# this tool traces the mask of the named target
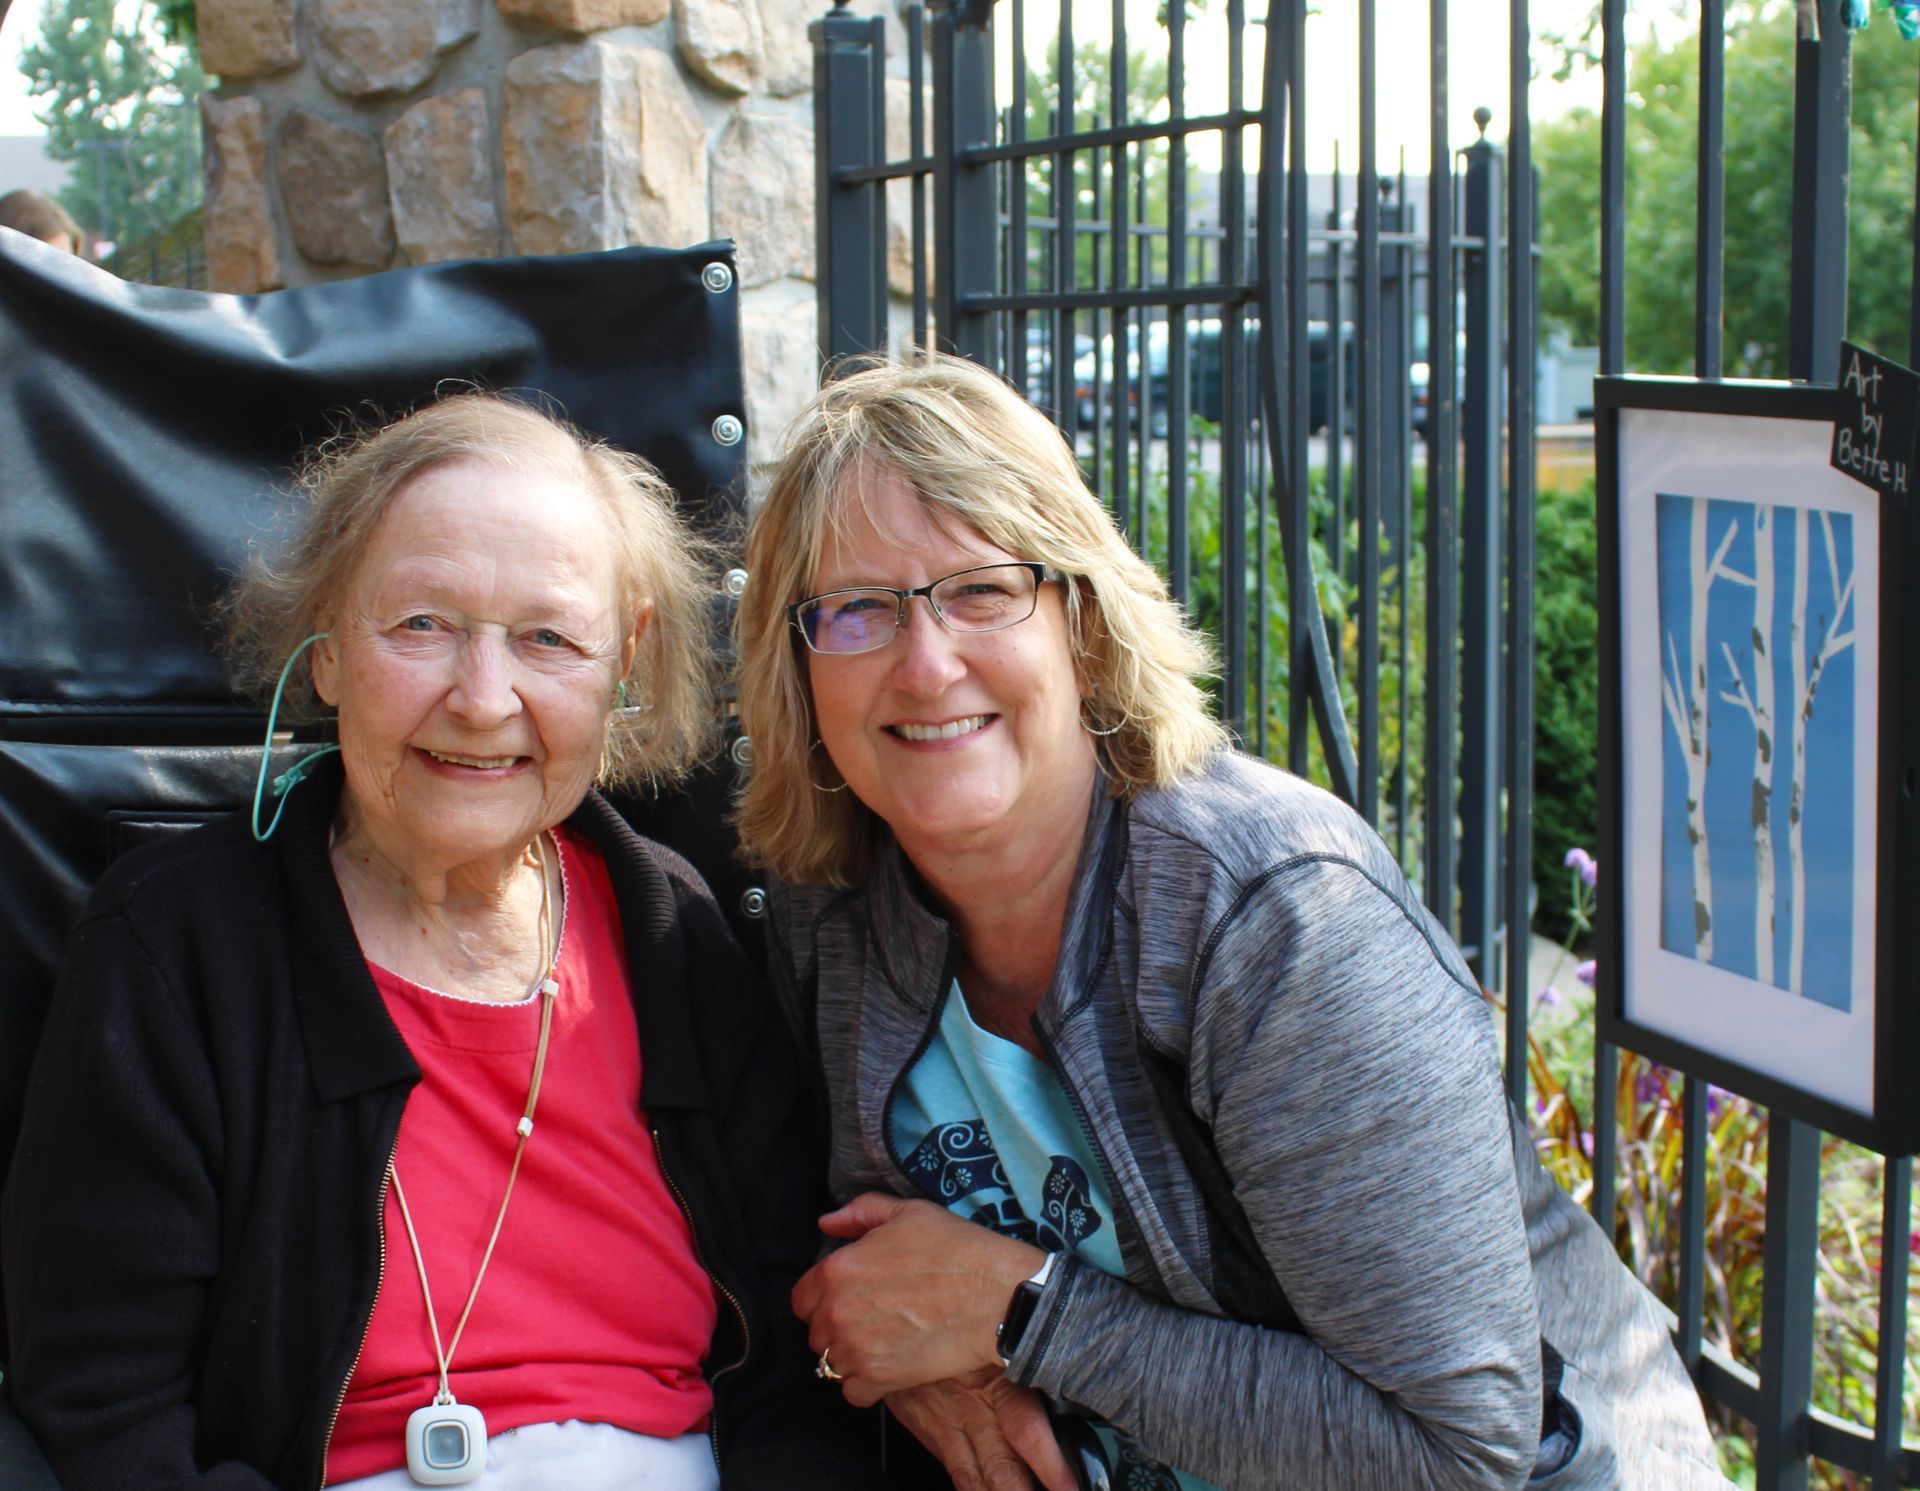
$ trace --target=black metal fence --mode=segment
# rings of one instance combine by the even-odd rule
[[[1681,1263],[1676,1335],[1682,1355],[1705,1394],[1753,1423],[1757,1480],[1762,1488],[1807,1486],[1809,1454],[1884,1487],[1920,1484],[1920,1451],[1901,1443],[1911,1217],[1911,1159],[1897,1156],[1884,1161],[1880,1288],[1873,1424],[1869,1430],[1810,1408],[1823,1136],[1807,1125],[1776,1112],[1769,1122],[1761,1351],[1757,1372],[1701,1343],[1706,1264],[1702,1245],[1709,1114],[1706,1082],[1687,1079],[1683,1123]],[[1791,269],[1788,374],[1797,380],[1832,381],[1845,328],[1848,254],[1847,173],[1851,62],[1841,0],[1808,0],[1798,7],[1792,157]],[[1694,371],[1703,380],[1721,377],[1724,300],[1725,0],[1704,0],[1700,8]],[[1627,40],[1625,0],[1604,0],[1599,9],[1603,58],[1601,225],[1601,372],[1625,373]],[[1617,1053],[1602,1045],[1596,1067],[1595,1213],[1610,1218],[1614,1207]],[[1920,306],[1916,302],[1908,361],[1920,358]],[[1920,201],[1918,197],[1914,241],[1920,266]]]
[[[1006,59],[1030,53],[1025,0],[906,14],[907,76],[893,90],[906,154],[888,159],[885,22],[835,9],[816,28],[821,346],[830,355],[936,342],[1002,370],[1076,440],[1093,486],[1221,641],[1220,709],[1248,749],[1315,771],[1389,833],[1434,906],[1496,986],[1508,884],[1501,877],[1517,843],[1524,885],[1531,618],[1506,604],[1507,488],[1531,491],[1531,445],[1505,446],[1506,407],[1531,398],[1531,369],[1508,368],[1506,340],[1532,345],[1530,258],[1505,252],[1513,176],[1486,140],[1456,157],[1443,142],[1427,175],[1310,174],[1296,116],[1303,112],[1304,16],[1275,17],[1266,28],[1271,44],[1249,62],[1250,31],[1238,2],[1225,17],[1224,108],[1189,114],[1183,91],[1187,22],[1176,6],[1149,46],[1165,44],[1164,94],[1143,100],[1131,85],[1124,6],[1107,16],[1112,32],[1088,67],[1068,0],[1044,43],[1080,65],[1067,89]],[[1011,98],[995,99],[993,22],[1003,28],[1002,70],[1011,72]],[[896,310],[888,293],[890,260],[911,264]],[[1353,635],[1329,637],[1323,588]],[[1451,118],[1440,58],[1437,118]],[[1425,782],[1461,782],[1460,794],[1426,792]]]
[[[1358,0],[1358,165],[1350,174],[1309,170],[1307,4],[1286,0],[1253,25],[1241,0],[1196,13],[1169,3],[1145,36],[1125,0],[1065,0],[953,0],[909,11],[890,83],[886,21],[837,7],[815,24],[820,347],[828,356],[934,343],[999,369],[1062,426],[1117,521],[1220,643],[1219,709],[1246,749],[1322,779],[1379,828],[1489,989],[1503,991],[1509,1094],[1527,1100],[1528,936],[1532,865],[1536,267],[1534,194],[1528,103],[1530,27],[1526,0],[1511,0],[1507,98],[1457,100],[1449,93],[1448,0],[1427,3],[1430,158],[1378,169],[1378,0]],[[1686,1081],[1677,1342],[1703,1393],[1752,1423],[1760,1487],[1804,1487],[1810,1453],[1883,1486],[1915,1485],[1920,1461],[1900,1444],[1910,1169],[1888,1162],[1876,1429],[1844,1424],[1809,1408],[1820,1135],[1782,1117],[1771,1125],[1762,1356],[1757,1374],[1703,1344],[1706,1084]],[[1825,42],[1802,42],[1795,146],[1794,375],[1834,366],[1845,288],[1846,39],[1835,0],[1818,0]],[[1603,0],[1602,372],[1624,371],[1624,0]],[[1702,4],[1698,372],[1719,376],[1723,0]],[[1592,1209],[1610,1226],[1616,1217],[1618,1053],[1602,1045],[1596,1060]],[[1488,101],[1506,105],[1505,149],[1485,138],[1492,114],[1473,109],[1483,138],[1456,152],[1459,116]],[[1196,42],[1209,51],[1210,87],[1189,83]]]

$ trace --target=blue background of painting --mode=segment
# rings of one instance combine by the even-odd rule
[[[1755,870],[1751,826],[1756,736],[1745,711],[1722,695],[1737,692],[1722,646],[1730,646],[1753,690],[1753,589],[1720,577],[1709,588],[1707,622],[1709,725],[1705,810],[1713,887],[1714,966],[1755,978]],[[1822,676],[1807,727],[1803,838],[1806,896],[1804,996],[1843,1011],[1851,1007],[1853,958],[1855,649],[1849,648],[1830,661]],[[1663,673],[1679,658],[1682,712],[1692,663],[1687,620],[1690,596],[1689,529],[1695,502],[1707,501],[1707,557],[1710,562],[1732,524],[1737,534],[1721,564],[1749,578],[1754,573],[1754,503],[1661,494],[1657,498],[1659,628]],[[1795,509],[1782,506],[1772,512],[1775,602],[1770,634],[1777,735],[1771,807],[1777,904],[1774,983],[1788,987],[1791,877],[1787,830],[1791,771],[1790,715],[1795,706],[1789,645],[1795,545]],[[1692,854],[1687,837],[1685,754],[1663,709],[1661,944],[1670,952],[1695,957]],[[1834,612],[1836,598],[1818,513],[1808,514],[1806,645],[1809,669]],[[1831,520],[1842,586],[1854,564],[1852,520],[1834,513]],[[1850,601],[1841,628],[1853,629],[1854,604]]]

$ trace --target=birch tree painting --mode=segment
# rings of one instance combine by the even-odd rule
[[[1663,948],[1840,1009],[1850,1008],[1852,977],[1854,710],[1852,519],[1806,508],[1661,494],[1657,499],[1658,603],[1663,718],[1661,940]]]

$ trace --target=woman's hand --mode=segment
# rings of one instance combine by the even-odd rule
[[[951,1379],[891,1393],[884,1399],[890,1411],[941,1461],[957,1491],[1030,1491],[1036,1479],[1046,1491],[1076,1491],[1077,1481],[1060,1448],[1042,1399],[1034,1391],[1014,1385],[999,1370],[987,1369],[963,1379]]]
[[[957,1218],[932,1203],[868,1192],[820,1220],[823,1233],[850,1241],[802,1275],[791,1296],[795,1312],[808,1323],[811,1349],[829,1354],[831,1367],[843,1376],[843,1394],[852,1405],[863,1408],[899,1391],[1000,1366],[995,1336],[1014,1289],[1037,1270],[1045,1257],[1041,1250]]]

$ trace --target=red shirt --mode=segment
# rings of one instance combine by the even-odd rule
[[[584,1418],[666,1438],[703,1426],[713,1402],[701,1368],[716,1321],[716,1302],[683,1214],[666,1183],[639,1099],[641,1059],[622,934],[610,880],[597,850],[578,836],[557,832],[566,892],[552,1030],[535,1122],[492,1261],[450,1368],[453,1395],[483,1411],[489,1434],[534,1422]],[[450,1343],[498,1213],[538,1042],[540,1000],[501,1005],[458,999],[373,967],[374,981],[424,1077],[408,1098],[395,1157],[424,1258],[443,1346]],[[387,1187],[384,1278],[329,1446],[326,1480],[351,1480],[405,1464],[405,1421],[438,1391],[438,1368],[412,1248],[391,1186]]]

